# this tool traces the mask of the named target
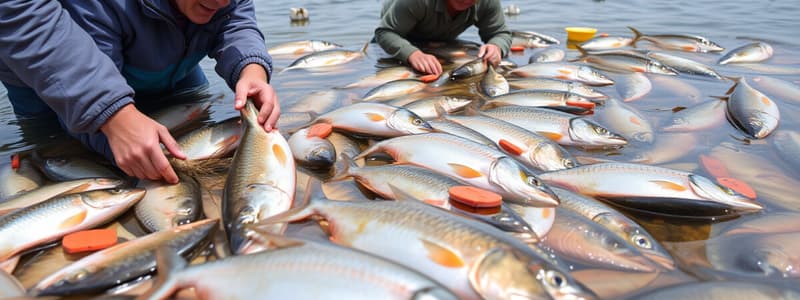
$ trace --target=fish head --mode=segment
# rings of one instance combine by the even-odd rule
[[[559,200],[555,193],[537,177],[534,173],[518,163],[512,158],[506,156],[502,156],[495,160],[490,167],[489,181],[493,184],[498,186],[505,191],[510,201],[523,205],[540,206],[551,207],[559,204]]]
[[[532,255],[525,255],[517,250],[501,248],[496,248],[487,252],[470,274],[470,282],[475,291],[485,299],[592,299],[596,298],[593,294],[570,277],[568,273],[557,268],[543,258]]]
[[[463,108],[472,103],[472,99],[457,97],[445,96],[439,101],[439,105],[447,111],[450,112]]]
[[[569,153],[555,144],[549,143],[541,143],[535,147],[528,147],[531,149],[525,153],[529,160],[535,162],[543,171],[551,171],[565,169],[569,169],[577,166],[578,164],[577,160]]]
[[[93,271],[82,267],[64,272],[53,278],[45,278],[30,291],[37,296],[65,295],[79,293],[87,291],[95,291],[104,287],[94,282],[101,282],[99,275],[109,276],[104,272]]]
[[[705,38],[699,38],[698,41],[703,52],[720,52],[725,50],[725,48],[719,45],[712,41]]]
[[[650,60],[646,68],[647,68],[647,72],[651,73],[669,75],[676,75],[679,73],[673,68],[668,66],[654,60]]]
[[[754,110],[747,114],[748,116],[743,124],[742,124],[746,132],[753,135],[756,138],[760,139],[764,138],[770,134],[778,125],[779,121],[779,117],[774,116],[768,112],[759,110]]]
[[[471,77],[472,76],[483,74],[487,71],[487,66],[485,61],[481,58],[477,58],[453,70],[449,77],[453,80],[457,80]]]
[[[97,190],[84,194],[82,201],[90,207],[97,209],[105,209],[113,207],[130,207],[144,197],[146,190],[141,188],[110,188],[112,189]]]
[[[612,132],[606,128],[588,119],[576,117],[570,120],[569,134],[572,139],[586,145],[597,146],[619,146],[627,144],[627,140],[620,135]]]
[[[759,245],[751,251],[744,251],[738,257],[738,262],[747,270],[762,274],[768,277],[797,277],[800,273],[800,259],[796,254],[788,253],[779,246],[769,243]],[[757,240],[753,242],[759,243]]]
[[[690,186],[693,192],[698,196],[708,201],[714,202],[716,204],[727,207],[738,212],[752,212],[761,210],[764,206],[757,202],[725,186],[713,182],[707,178],[696,174],[689,174],[689,180]]]
[[[392,112],[387,120],[387,126],[390,128],[403,134],[419,134],[434,131],[429,123],[408,109],[402,108],[398,108]]]
[[[609,85],[614,84],[614,81],[609,78],[601,73],[591,68],[584,66],[578,68],[577,74],[577,78],[578,78],[586,82],[590,82],[597,85]]]

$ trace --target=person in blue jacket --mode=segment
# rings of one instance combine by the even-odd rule
[[[118,167],[131,176],[174,183],[179,181],[161,149],[161,144],[176,158],[186,158],[165,127],[140,112],[134,105],[134,96],[158,95],[208,83],[198,63],[206,54],[217,61],[216,71],[235,92],[234,107],[242,110],[246,98],[252,98],[260,109],[258,119],[266,131],[273,130],[280,112],[275,93],[269,83],[272,67],[263,36],[256,24],[252,0],[119,0],[97,1],[67,0],[6,0],[0,3],[0,79],[6,87],[15,113],[24,116],[35,116],[55,112],[67,131],[97,152],[114,159]]]

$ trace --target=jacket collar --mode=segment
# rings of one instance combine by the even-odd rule
[[[173,9],[170,3],[171,0],[138,0],[145,15],[152,18],[159,19],[165,19],[174,21],[176,18],[175,14],[179,12]],[[226,7],[220,10],[214,15],[209,23],[210,23],[222,16],[227,14],[237,6],[241,0],[231,0],[230,4]]]

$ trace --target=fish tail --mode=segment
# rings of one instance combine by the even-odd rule
[[[626,26],[634,33],[634,37],[631,43],[631,45],[635,47],[636,42],[644,35],[639,31],[633,27],[629,26]]]
[[[335,173],[329,181],[337,181],[345,179],[351,176],[350,171],[359,167],[355,162],[355,160],[345,153],[341,153],[336,161],[342,168],[335,168],[340,171],[336,175]]]
[[[166,247],[162,247],[156,250],[156,259],[158,275],[155,283],[152,288],[143,294],[136,298],[137,300],[168,299],[171,295],[182,287],[178,285],[179,280],[177,274],[187,266],[187,262],[176,252]]]

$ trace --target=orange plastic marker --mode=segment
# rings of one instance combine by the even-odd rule
[[[723,162],[713,157],[704,154],[700,154],[699,156],[701,164],[706,171],[712,176],[716,178],[731,177],[728,171]]]
[[[454,186],[449,189],[449,196],[451,200],[469,206],[478,208],[497,207],[502,204],[502,197],[496,193],[471,186]]]
[[[317,123],[308,128],[307,137],[313,137],[326,138],[331,134],[333,129],[332,125],[331,125],[327,123]]]
[[[62,244],[64,251],[70,254],[104,249],[114,245],[117,243],[117,234],[116,230],[110,229],[96,229],[94,230],[78,231],[65,236],[62,240]]]
[[[524,51],[525,49],[525,47],[521,46],[514,46],[510,47],[510,50],[513,51]]]
[[[742,181],[734,178],[726,177],[720,177],[716,179],[720,184],[729,188],[741,194],[750,199],[756,199],[756,193],[749,185]]]
[[[11,157],[11,166],[13,170],[15,170],[19,169],[20,165],[20,159],[19,154],[13,154]]]
[[[432,82],[438,79],[439,77],[438,75],[432,74],[428,74],[430,75],[425,75],[420,77],[419,79],[423,82],[428,83]]]

